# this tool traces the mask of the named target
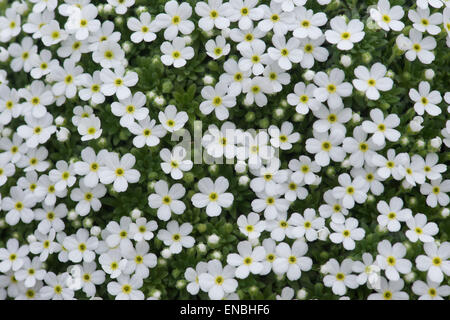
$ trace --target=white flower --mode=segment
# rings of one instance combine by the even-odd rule
[[[379,201],[377,204],[377,209],[381,214],[377,218],[378,223],[382,227],[386,227],[391,232],[396,232],[400,230],[401,226],[400,222],[405,222],[412,218],[412,212],[410,209],[406,208],[403,209],[403,200],[398,197],[394,197],[389,200],[389,206],[386,201]]]
[[[321,133],[313,131],[314,138],[310,138],[306,140],[306,150],[310,153],[315,154],[315,160],[318,165],[322,167],[328,166],[330,162],[330,159],[336,162],[341,162],[345,157],[345,152],[340,146],[344,138],[343,132],[338,131],[334,131],[329,134],[327,132]]]
[[[156,125],[156,120],[152,119],[148,116],[137,123],[133,122],[129,125],[128,129],[132,134],[137,135],[133,139],[133,145],[138,148],[141,148],[145,145],[152,147],[158,145],[160,142],[160,138],[166,135],[166,131],[162,125]]]
[[[19,187],[12,187],[10,190],[10,197],[6,197],[1,201],[2,210],[7,212],[5,218],[6,223],[10,225],[16,225],[21,219],[23,223],[29,224],[34,218],[34,213],[32,209],[36,205],[36,200],[35,196],[29,193],[24,191]]]
[[[136,275],[130,276],[121,274],[117,279],[117,283],[116,281],[112,281],[107,284],[107,289],[108,293],[115,297],[115,300],[144,300],[145,298],[144,294],[139,290],[143,285],[143,278]],[[110,1],[119,1],[117,0],[107,0]]]
[[[250,239],[250,240],[259,238],[260,234],[266,229],[266,222],[264,221],[260,221],[260,217],[258,213],[250,212],[247,217],[244,215],[240,215],[237,220],[237,225],[239,226],[239,230],[246,236]]]
[[[386,179],[392,176],[396,180],[402,180],[404,177],[404,168],[402,165],[406,163],[408,155],[407,153],[401,153],[396,156],[394,148],[387,151],[387,158],[384,157],[378,154],[375,154],[372,159],[372,164],[378,168],[376,172],[382,179]]]
[[[42,204],[43,209],[39,208],[35,210],[35,220],[40,221],[37,227],[37,231],[43,234],[48,234],[52,229],[56,232],[60,232],[65,229],[65,225],[62,219],[66,217],[68,211],[66,205],[62,203],[56,206],[52,205],[48,205]]]
[[[212,157],[217,159],[221,159],[224,155],[226,159],[234,159],[236,152],[236,146],[237,138],[236,129],[234,123],[228,122],[228,121],[223,123],[220,129],[214,124],[209,125],[207,132],[203,135],[202,140],[202,146],[206,148],[206,152]]]
[[[441,114],[441,108],[437,105],[442,102],[442,97],[439,91],[435,90],[430,92],[430,83],[422,80],[419,84],[419,91],[413,88],[410,89],[409,93],[409,97],[415,102],[414,109],[416,113],[422,116],[425,110],[429,115],[434,116]]]
[[[82,118],[79,124],[78,125],[78,133],[82,136],[81,139],[82,141],[86,141],[99,138],[102,133],[101,124],[100,120],[97,116],[93,116],[86,118]]]
[[[228,59],[223,65],[224,70],[225,72],[220,75],[219,82],[224,84],[228,86],[227,93],[233,96],[239,95],[242,91],[243,84],[245,79],[249,78],[251,74],[251,70],[244,72],[240,69],[237,62],[232,59]]]
[[[258,169],[254,169],[250,168],[252,174],[256,176],[256,178],[252,179],[250,185],[251,189],[256,193],[264,192],[269,195],[274,195],[280,193],[280,184],[286,181],[287,177],[287,172],[284,170],[279,170],[282,162],[277,158],[273,158],[268,162],[267,166],[262,166]]]
[[[429,64],[434,61],[435,57],[432,51],[436,46],[436,40],[431,36],[424,38],[421,32],[415,29],[411,29],[409,33],[409,39],[403,35],[399,35],[397,38],[397,45],[402,51],[406,51],[405,57],[410,61],[414,61],[417,57],[422,64]]]
[[[96,285],[102,285],[105,281],[105,273],[101,270],[97,270],[97,264],[94,262],[86,263],[85,261],[82,266],[78,266],[79,270],[78,269],[80,279],[81,287],[82,291],[88,296],[86,297],[91,297],[95,296],[96,290]]]
[[[113,187],[116,192],[121,192],[126,191],[128,187],[128,183],[135,183],[139,181],[140,175],[139,171],[131,168],[135,165],[136,159],[132,154],[128,153],[119,159],[119,155],[113,152],[113,153],[106,154],[102,160],[105,166],[100,167],[99,172],[99,177],[100,181],[104,184],[109,184],[113,183]]]
[[[128,8],[133,6],[135,2],[135,0],[107,0],[108,4],[109,4],[115,8],[115,12],[120,15],[122,15],[126,13],[128,9]]]
[[[355,240],[358,241],[363,239],[365,235],[365,231],[361,228],[357,228],[358,224],[358,220],[354,218],[347,218],[343,224],[338,224],[331,221],[330,224],[331,228],[336,232],[329,235],[330,240],[334,243],[342,243],[344,248],[347,250],[355,250]]]
[[[361,204],[365,202],[367,198],[368,185],[365,180],[361,177],[356,177],[352,182],[350,175],[345,173],[338,176],[338,180],[341,186],[332,188],[333,194],[336,199],[342,199],[342,203],[345,208],[349,209],[354,208],[355,202]]]
[[[135,94],[125,99],[121,99],[120,102],[113,102],[111,105],[111,112],[116,116],[120,117],[120,125],[124,127],[129,127],[135,121],[133,120],[139,121],[143,120],[149,115],[149,110],[145,107],[146,101],[145,95],[141,92],[136,92]]]
[[[227,263],[237,268],[235,272],[235,276],[240,279],[246,279],[250,273],[255,274],[259,274],[263,268],[261,261],[265,258],[265,250],[263,246],[257,246],[254,249],[249,241],[240,241],[237,247],[238,253],[239,254],[233,253],[228,254],[227,259]]]
[[[79,228],[75,235],[68,236],[64,239],[63,244],[64,248],[68,251],[68,257],[70,261],[77,263],[82,261],[89,262],[93,261],[96,255],[95,252],[98,246],[98,239],[95,237],[89,237],[89,232],[85,229]]]
[[[328,42],[333,44],[337,44],[337,48],[340,50],[350,50],[354,47],[354,43],[360,42],[364,38],[365,34],[364,30],[364,24],[360,20],[356,19],[351,20],[347,25],[345,18],[341,16],[337,16],[330,20],[330,25],[332,29],[325,32],[325,35]]]
[[[23,281],[23,284],[28,288],[34,287],[38,280],[43,280],[46,274],[46,270],[42,268],[42,263],[38,257],[34,257],[31,261],[30,258],[26,257],[22,266],[20,270],[16,271],[14,275],[17,281]]]
[[[269,54],[265,53],[266,47],[265,43],[261,41],[254,41],[249,44],[248,43],[244,46],[240,48],[241,57],[238,63],[239,67],[242,71],[246,71],[251,70],[253,75],[257,76],[262,74],[264,70],[264,65],[269,65],[272,61]]]
[[[325,36],[321,36],[314,40],[307,38],[301,40],[300,45],[300,49],[304,51],[303,58],[300,63],[302,68],[307,69],[311,69],[314,65],[316,60],[320,62],[326,62],[329,56],[329,53],[327,49],[321,46],[325,41]]]
[[[362,254],[362,261],[355,261],[352,267],[352,271],[358,273],[357,281],[359,285],[363,285],[367,283],[368,286],[374,288],[379,288],[380,282],[380,268],[376,264],[371,254],[366,252]]]
[[[412,263],[407,259],[402,259],[406,254],[406,247],[400,243],[396,243],[392,246],[389,240],[384,240],[379,242],[377,246],[378,254],[376,258],[377,264],[382,270],[385,270],[385,275],[389,280],[396,281],[400,279],[399,273],[406,274],[411,271]]]
[[[151,208],[158,209],[157,212],[158,218],[164,221],[168,221],[170,218],[172,212],[178,215],[182,214],[186,208],[186,206],[183,202],[179,200],[184,196],[186,191],[184,187],[180,184],[175,184],[169,189],[168,184],[163,180],[159,180],[155,185],[155,190],[156,194],[149,195],[148,200],[149,205]]]
[[[448,205],[449,201],[449,196],[446,194],[450,192],[450,180],[444,180],[443,182],[441,178],[435,180],[431,180],[431,184],[427,183],[422,184],[420,188],[420,193],[427,196],[426,201],[427,205],[433,208],[438,204],[444,207]]]
[[[313,130],[314,130],[320,133],[329,132],[338,132],[345,135],[346,129],[343,124],[349,121],[352,116],[352,112],[350,108],[344,108],[344,105],[331,110],[330,110],[322,104],[317,110],[313,111],[314,116],[318,118],[313,124]]]
[[[106,189],[104,185],[99,184],[93,188],[88,187],[84,184],[84,180],[80,180],[80,188],[76,188],[71,191],[70,198],[77,203],[75,210],[80,216],[85,216],[89,213],[91,209],[95,212],[99,211],[102,205],[99,199],[103,197],[106,193]]]
[[[53,119],[52,114],[46,113],[43,117],[39,118],[35,118],[30,114],[26,115],[25,120],[26,124],[22,125],[17,128],[17,133],[21,138],[26,139],[26,143],[27,147],[32,148],[36,148],[39,144],[43,144],[49,140],[52,134],[56,131],[56,126],[52,125]]]
[[[6,248],[0,248],[0,272],[5,273],[9,271],[9,270],[16,271],[22,267],[29,252],[29,245],[24,245],[20,246],[17,239],[11,238],[6,243]]]
[[[404,23],[400,21],[404,17],[404,12],[401,6],[395,6],[391,7],[389,0],[379,0],[376,9],[371,7],[370,12],[371,18],[377,23],[379,27],[386,31],[392,30],[397,31],[401,31],[405,27]]]
[[[315,40],[322,36],[323,34],[322,30],[318,27],[325,25],[327,21],[327,17],[325,13],[321,12],[317,13],[314,13],[313,10],[307,10],[305,7],[301,6],[296,8],[295,9],[295,23],[292,24],[293,32],[293,36],[300,39],[309,38]]]
[[[194,51],[192,47],[188,46],[186,48],[186,39],[179,37],[173,39],[172,43],[166,41],[161,44],[161,50],[163,54],[161,58],[162,63],[168,66],[172,65],[176,68],[182,67],[186,64],[186,60],[191,60],[194,56]]]
[[[273,47],[268,48],[268,54],[271,59],[278,62],[278,64],[282,69],[286,70],[290,70],[292,67],[292,63],[298,63],[302,60],[303,56],[303,51],[299,47],[300,43],[299,39],[291,38],[286,42],[284,35],[274,35],[272,38]],[[252,71],[256,74],[254,70]]]
[[[328,76],[323,70],[315,74],[314,79],[314,83],[319,87],[314,90],[314,97],[321,102],[327,102],[331,109],[335,109],[339,107],[343,104],[342,97],[347,97],[351,95],[353,88],[351,84],[347,82],[343,82],[345,78],[344,72],[341,69],[333,68]]]
[[[400,118],[395,114],[390,114],[385,118],[382,111],[377,108],[370,110],[370,116],[373,121],[365,120],[362,124],[363,130],[367,133],[373,133],[372,138],[373,142],[377,145],[380,146],[384,145],[386,139],[392,142],[398,141],[400,137],[400,132],[394,129],[400,124]]]
[[[312,184],[316,181],[318,177],[315,173],[320,172],[320,167],[315,161],[311,161],[309,157],[303,155],[299,157],[299,160],[295,159],[290,160],[288,165],[290,170],[294,171],[291,176],[292,181],[298,184],[303,182],[308,185]]]
[[[168,222],[166,226],[167,230],[159,230],[157,237],[167,246],[169,246],[169,249],[172,254],[176,254],[180,253],[183,247],[190,248],[194,245],[195,241],[193,237],[188,235],[192,232],[193,226],[189,223],[183,223],[180,227],[177,221],[171,220],[173,221]]]
[[[243,93],[246,93],[244,103],[248,105],[255,103],[258,107],[262,107],[267,105],[268,100],[265,94],[269,94],[273,93],[273,87],[271,82],[268,78],[264,77],[258,77],[260,76],[250,79],[246,79],[243,84]]]
[[[238,25],[241,30],[245,30],[251,28],[254,23],[251,22],[261,20],[264,14],[264,10],[260,7],[256,7],[259,1],[251,0],[231,0],[225,4],[227,17],[231,22],[238,22]]]
[[[438,225],[433,222],[427,222],[427,216],[421,213],[419,213],[412,217],[406,221],[407,227],[408,225],[409,230],[405,232],[406,237],[412,242],[416,242],[419,240],[424,243],[429,242],[433,242],[434,240],[433,236],[437,234],[439,231]]]
[[[277,256],[273,263],[273,269],[274,273],[278,274],[282,274],[286,273],[288,279],[292,281],[297,280],[301,277],[301,271],[307,271],[311,270],[312,266],[312,259],[308,257],[304,256],[309,248],[306,243],[300,240],[298,240],[293,243],[292,247],[289,247],[289,245],[283,242],[277,245],[276,250],[276,254]]]
[[[313,84],[309,84],[306,86],[304,82],[300,82],[295,85],[294,89],[294,93],[288,94],[287,99],[289,104],[296,107],[296,112],[300,114],[307,114],[311,110],[317,110],[321,104],[314,96],[314,92],[317,87]]]
[[[347,288],[354,289],[358,288],[357,276],[352,273],[352,269],[354,262],[350,259],[346,259],[342,261],[341,266],[336,259],[332,258],[326,264],[326,268],[329,274],[323,278],[324,285],[327,287],[331,287],[334,294],[341,296],[345,295],[347,291]]]
[[[293,233],[297,238],[301,237],[305,237],[307,241],[313,242],[318,239],[318,231],[324,227],[325,223],[324,218],[316,216],[316,210],[308,208],[303,211],[303,216],[294,212],[289,220],[289,221],[296,224],[296,227],[294,228]]]
[[[98,157],[94,150],[90,147],[85,147],[81,152],[81,157],[82,161],[77,161],[74,165],[74,170],[77,175],[84,176],[83,180],[87,187],[94,187],[98,184],[99,178],[98,174],[102,157],[101,153],[107,152],[106,150],[100,151]]]
[[[50,300],[74,300],[74,291],[68,287],[69,279],[69,274],[66,272],[57,275],[52,272],[48,272],[45,276],[44,281],[48,285],[41,288],[39,292],[41,299]]]
[[[111,40],[107,40],[100,43],[97,47],[95,51],[93,51],[92,57],[93,61],[100,64],[102,68],[120,68],[123,64],[123,60],[125,56],[124,52],[119,44]]]
[[[183,177],[183,171],[187,171],[191,170],[193,166],[193,162],[190,160],[185,160],[186,155],[187,157],[187,152],[184,148],[180,146],[175,146],[171,153],[169,149],[165,148],[160,151],[160,156],[163,161],[161,165],[162,170],[167,174],[171,173],[170,174],[173,179],[178,180]]]
[[[194,269],[190,267],[185,270],[184,276],[187,281],[189,281],[188,285],[186,286],[186,290],[192,295],[197,295],[200,289],[199,280],[199,276],[204,273],[206,273],[208,268],[208,264],[206,262],[200,261],[201,262],[197,263],[196,268]]]
[[[187,113],[183,111],[177,112],[177,108],[173,105],[168,105],[164,111],[159,111],[158,118],[163,127],[169,132],[174,132],[182,128],[183,128],[184,124],[188,121],[188,117]]]
[[[262,18],[258,23],[257,27],[264,32],[274,31],[274,34],[281,35],[286,35],[290,28],[290,26],[294,21],[294,16],[292,12],[287,12],[282,9],[283,4],[280,4],[276,1],[270,1],[270,7],[264,4],[259,6],[264,10],[264,14]]]
[[[263,192],[261,193],[257,193],[256,195],[259,199],[255,199],[251,202],[252,210],[258,213],[264,211],[264,217],[269,220],[273,220],[277,217],[279,213],[284,213],[288,210],[290,203],[287,199],[281,198],[279,194],[269,195]]]
[[[179,32],[185,35],[192,33],[195,27],[192,21],[188,20],[192,13],[192,8],[187,2],[183,2],[179,5],[176,1],[172,0],[167,2],[164,7],[165,13],[161,13],[156,16],[153,23],[158,30],[165,29],[164,34],[164,38],[167,40],[175,40]]]
[[[200,193],[197,193],[192,196],[191,200],[194,206],[198,208],[202,208],[206,207],[206,212],[208,216],[213,217],[220,215],[222,211],[222,208],[227,208],[231,206],[233,202],[234,198],[233,194],[225,192],[229,188],[229,183],[227,179],[221,176],[214,181],[208,177],[200,179],[198,186]]]
[[[428,8],[428,6],[430,6],[434,8],[441,8],[443,5],[442,0],[417,0],[416,3],[419,8],[424,9]]]
[[[201,92],[202,97],[206,100],[201,103],[199,107],[201,112],[206,115],[208,115],[214,111],[217,118],[222,121],[229,117],[229,113],[228,108],[233,108],[236,104],[236,97],[227,93],[228,89],[228,85],[221,82],[218,82],[215,87],[209,86],[204,87]]]
[[[156,35],[153,31],[153,25],[151,25],[151,15],[147,12],[142,12],[139,17],[139,19],[132,17],[127,21],[127,27],[134,32],[132,33],[130,38],[133,43],[139,43],[143,41],[147,42],[151,42],[156,39]]]
[[[42,233],[36,230],[34,234],[36,238],[36,241],[32,242],[29,247],[30,247],[30,252],[34,254],[39,255],[39,259],[43,262],[46,261],[49,255],[61,250],[61,245],[55,241],[55,237],[56,233],[52,228],[48,233]]]
[[[440,284],[429,279],[428,278],[426,283],[420,280],[415,281],[412,286],[412,290],[415,294],[419,296],[418,300],[444,300],[444,298],[450,295],[450,286],[446,285],[439,286]]]
[[[288,12],[292,12],[296,7],[300,7],[304,5],[308,1],[306,0],[273,0],[273,2],[274,2],[281,5],[282,10]]]
[[[91,101],[94,105],[97,104],[103,103],[105,100],[104,94],[101,91],[101,86],[102,82],[100,78],[100,71],[94,71],[93,75],[86,73],[80,76],[78,80],[79,85],[83,87],[78,92],[80,98],[84,101]]]
[[[221,36],[217,36],[214,41],[211,39],[206,42],[205,46],[206,52],[211,58],[215,59],[215,60],[220,58],[229,54],[230,50],[230,44],[227,44],[225,38]]]
[[[7,8],[4,12],[5,16],[0,16],[0,42],[9,42],[11,38],[15,37],[20,33],[21,29],[21,15],[12,8]]]
[[[409,19],[413,22],[413,28],[421,32],[427,32],[432,35],[436,35],[440,33],[441,29],[438,25],[442,24],[443,17],[441,13],[437,12],[430,15],[430,8],[423,9],[419,7],[417,11],[413,10],[409,10],[408,15]]]
[[[150,247],[147,241],[137,241],[135,248],[131,242],[127,242],[121,245],[121,252],[128,261],[126,267],[124,271],[125,274],[133,274],[138,276],[145,280],[149,275],[149,268],[154,268],[157,263],[157,259],[155,254],[148,252]]]
[[[130,238],[138,242],[140,241],[147,240],[151,240],[154,236],[153,231],[157,230],[158,226],[156,222],[157,221],[152,220],[147,222],[147,219],[142,217],[143,218],[138,218],[135,223],[131,223],[129,226],[129,230]]]
[[[366,67],[362,66],[357,67],[354,71],[355,75],[358,79],[353,80],[353,84],[356,89],[365,93],[368,99],[373,100],[378,100],[380,97],[379,91],[388,91],[392,89],[393,85],[393,80],[385,76],[387,71],[386,67],[380,63],[375,63],[369,71]]]
[[[207,272],[201,273],[199,276],[199,284],[202,291],[207,292],[210,299],[215,300],[219,300],[223,298],[226,293],[232,293],[237,289],[238,283],[234,278],[235,276],[235,268],[229,265],[223,267],[220,261],[216,259],[208,261]]]
[[[68,33],[75,34],[76,40],[83,40],[87,39],[90,33],[95,33],[100,27],[100,20],[96,19],[98,12],[97,7],[90,3],[80,8],[74,6],[73,11],[68,17],[67,21],[65,25],[65,29]]]
[[[114,72],[109,69],[102,69],[100,73],[100,78],[103,83],[101,86],[102,93],[106,96],[111,96],[115,94],[119,100],[125,99],[131,96],[131,91],[129,87],[135,86],[138,81],[138,76],[136,72],[129,71],[125,72],[125,68],[121,66],[114,68]]]
[[[210,31],[215,27],[221,30],[229,27],[230,23],[229,19],[226,17],[226,13],[227,5],[223,4],[221,0],[208,0],[208,2],[197,2],[195,7],[195,11],[197,15],[201,17],[198,23],[198,26],[205,31]]]
[[[56,44],[66,39],[67,37],[67,33],[64,29],[60,29],[59,22],[55,20],[51,20],[41,28],[41,38],[44,45],[48,47]]]
[[[294,128],[293,123],[286,121],[281,124],[281,129],[272,124],[268,129],[268,131],[271,137],[270,141],[271,145],[275,148],[279,148],[282,150],[289,150],[293,147],[292,144],[300,140],[300,134],[297,132],[292,132]]]
[[[103,270],[109,275],[111,279],[115,279],[121,275],[127,264],[127,260],[123,258],[119,248],[107,251],[99,256],[99,262]]]
[[[450,275],[450,262],[448,259],[450,256],[450,246],[449,242],[444,242],[438,247],[435,242],[424,243],[424,250],[427,255],[421,255],[417,256],[415,261],[417,269],[421,271],[427,271],[427,275],[429,279],[435,282],[440,283],[444,280],[444,274],[448,276]]]
[[[375,289],[377,293],[373,293],[368,296],[367,300],[407,300],[410,298],[406,292],[400,291],[403,288],[404,284],[403,278],[396,281],[388,281],[383,277],[381,277],[380,282],[380,287]]]

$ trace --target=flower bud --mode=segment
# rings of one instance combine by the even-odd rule
[[[11,128],[4,128],[2,131],[2,135],[3,137],[7,137],[11,136],[12,132]]]
[[[250,180],[250,178],[248,176],[244,175],[240,177],[239,178],[239,185],[242,186],[247,186]]]
[[[36,241],[37,240],[35,236],[32,234],[31,234],[27,236],[27,242],[31,244],[32,243]]]
[[[304,73],[303,74],[303,78],[307,81],[312,81],[315,75],[315,72],[312,70],[308,70]]]
[[[436,137],[430,140],[430,144],[433,148],[437,149],[441,149],[440,148],[442,144],[442,139],[438,136],[436,136]]]
[[[203,83],[206,85],[211,85],[213,84],[215,80],[214,77],[208,74],[206,75],[202,78]]]
[[[166,248],[162,250],[161,253],[162,257],[166,259],[170,258],[172,254],[170,250],[167,248]]]
[[[424,73],[425,78],[428,80],[432,80],[434,78],[435,74],[434,70],[432,69],[426,69]]]
[[[238,160],[234,166],[236,173],[242,174],[246,172],[247,166],[246,162],[241,160]]]
[[[135,220],[141,217],[142,211],[140,209],[136,208],[132,210],[130,214],[132,219]]]
[[[92,228],[91,226],[90,233],[91,235],[96,237],[100,235],[101,231],[101,228],[98,226],[93,226]]]
[[[60,142],[64,142],[68,140],[70,135],[70,131],[66,128],[65,127],[61,127],[57,129],[56,136],[58,141]]]
[[[93,220],[90,218],[87,218],[83,219],[83,227],[88,228],[92,227],[93,223]]]
[[[299,300],[303,300],[306,299],[307,295],[307,291],[306,290],[302,288],[303,289],[298,290],[297,293],[297,297]]]
[[[208,236],[207,240],[208,244],[212,245],[216,245],[220,240],[220,237],[215,234],[211,234],[213,235]]]
[[[352,61],[351,56],[347,55],[342,55],[340,59],[340,63],[345,67],[349,67],[352,63]]]
[[[222,257],[222,256],[221,252],[216,250],[216,252],[215,250],[212,254],[213,259],[218,259],[219,261]]]
[[[329,229],[326,227],[324,227],[318,230],[318,239],[324,241],[328,238],[328,236],[330,233]]]

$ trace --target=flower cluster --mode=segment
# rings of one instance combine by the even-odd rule
[[[403,0],[348,1],[320,0],[231,0],[183,1],[109,0],[102,5],[86,0],[17,0],[0,5],[0,299],[214,299],[444,299],[449,296],[450,252],[448,216],[450,181],[447,171],[450,143],[448,68],[450,61],[450,0],[417,0],[409,9]]]

